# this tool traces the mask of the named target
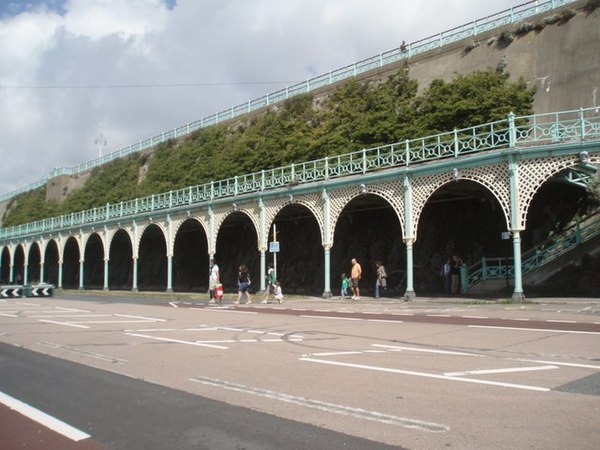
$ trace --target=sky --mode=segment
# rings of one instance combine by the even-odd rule
[[[106,154],[142,140],[316,76],[398,47],[402,41],[409,43],[518,5],[524,1],[498,0],[487,2],[478,0],[72,0],[0,0],[0,195],[47,177],[53,168],[74,166],[97,157],[100,149]]]

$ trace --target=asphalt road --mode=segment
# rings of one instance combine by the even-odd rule
[[[31,441],[41,427],[30,424],[19,424],[21,432],[15,432],[14,416],[5,410],[1,417],[0,433],[3,449],[21,449],[25,440],[29,449],[65,448],[66,444],[82,450],[97,448],[138,450],[193,449],[373,449],[395,448],[383,444],[284,419],[150,383],[6,345],[0,343],[0,384],[3,392],[49,414],[90,435],[90,441],[85,440],[76,446],[60,436],[51,435]]]
[[[485,448],[599,448],[600,432],[600,301],[573,301],[510,305],[475,302],[348,302],[293,299],[281,305],[208,305],[206,301],[106,297],[71,294],[70,298],[0,300],[0,360],[0,392],[40,409],[91,436],[76,442],[60,436],[0,405],[0,438],[17,448],[113,449],[192,448],[404,448],[419,449],[444,448],[478,449]]]

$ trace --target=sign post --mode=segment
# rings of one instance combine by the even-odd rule
[[[279,251],[279,241],[277,241],[277,234],[276,225],[274,222],[273,227],[273,238],[272,242],[269,243],[269,251],[274,254],[273,255],[273,267],[275,274],[275,279],[277,279],[277,254]]]

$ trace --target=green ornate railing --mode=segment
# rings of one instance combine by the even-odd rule
[[[3,229],[0,229],[0,239],[18,238],[45,232],[50,232],[125,218],[132,218],[137,215],[154,211],[164,211],[185,205],[196,206],[219,199],[232,198],[242,194],[252,193],[309,182],[327,180],[392,168],[408,167],[427,162],[506,148],[550,144],[555,145],[600,140],[600,110],[595,108],[518,117],[511,114],[504,120],[473,127],[344,154],[257,172],[135,199]]]
[[[578,221],[558,236],[550,238],[526,252],[522,254],[522,274],[525,275],[534,271],[568,252],[589,241],[600,234],[600,211]],[[514,258],[482,258],[482,260],[467,268],[462,288],[463,292],[475,285],[486,280],[514,278]]]
[[[173,129],[76,166],[65,168],[55,168],[46,179],[40,180],[0,196],[0,203],[21,193],[29,191],[45,185],[48,180],[57,176],[83,173],[116,159],[157,145],[171,139],[176,139],[199,129],[214,125],[279,102],[294,96],[307,93],[380,67],[471,37],[504,26],[516,23],[528,18],[575,2],[577,0],[551,0],[545,1],[533,0],[489,16],[408,44],[403,44],[396,48],[352,64],[255,99]]]

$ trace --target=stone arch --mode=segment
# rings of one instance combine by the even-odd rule
[[[307,207],[305,202],[289,201],[277,210],[277,214],[265,227],[265,238],[270,237],[271,225],[277,223],[277,239],[280,248],[275,260],[275,253],[265,252],[265,264],[277,264],[275,268],[277,279],[285,286],[286,292],[305,295],[309,294],[320,295],[323,291],[324,280],[323,231],[312,208]]]
[[[46,242],[46,245],[44,251],[45,278],[44,281],[51,284],[58,285],[58,278],[59,262],[61,257],[58,243],[55,239],[51,239]]]
[[[167,268],[168,236],[165,232],[165,226],[161,223],[153,222],[144,227],[139,237],[138,246],[138,286],[140,290],[163,291],[167,289]],[[151,240],[143,246],[145,240]],[[152,230],[158,230],[156,233]]]
[[[172,249],[174,249],[175,240],[179,231],[183,224],[191,220],[196,221],[200,225],[204,232],[207,239],[208,244],[210,247],[210,228],[206,220],[201,216],[195,214],[191,214],[180,219],[176,221],[176,225],[173,227],[172,232],[170,247]]]
[[[0,257],[1,258],[0,263],[0,284],[8,284],[10,280],[10,273],[12,262],[11,255],[11,251],[9,246],[3,246]]]
[[[78,288],[80,280],[80,263],[83,257],[81,243],[79,238],[71,234],[64,242],[62,253],[63,262],[62,273],[63,287],[67,289],[70,288]]]
[[[435,192],[446,184],[457,181],[472,181],[482,186],[491,193],[501,206],[506,222],[507,229],[510,229],[510,185],[507,167],[504,163],[480,168],[472,168],[460,169],[457,178],[451,171],[434,174],[416,178],[411,180],[412,192],[413,237],[416,242],[419,222],[420,217],[427,202]]]
[[[101,233],[93,232],[88,235],[84,241],[83,253],[84,267],[84,287],[89,288],[101,289],[103,286],[104,266],[105,252],[104,240]]]
[[[535,195],[543,184],[560,171],[574,166],[580,163],[579,155],[568,155],[539,159],[530,159],[519,161],[518,166],[518,177],[519,187],[518,191],[519,207],[518,216],[520,229],[524,230],[526,225],[528,210]],[[600,153],[590,155],[590,162],[600,165]]]
[[[242,205],[238,206],[234,203],[226,209],[222,210],[216,211],[214,215],[214,236],[215,238],[211,245],[216,247],[216,240],[222,225],[228,217],[235,213],[242,213],[248,217],[253,225],[257,238],[257,249],[259,244],[260,236],[259,216],[258,205],[252,208],[248,205]],[[210,253],[215,253],[216,248],[209,248]]]
[[[247,209],[236,208],[236,210],[230,209],[221,213],[217,212],[214,219],[215,225],[218,224],[218,228],[215,227],[214,240],[214,251],[210,250],[215,257],[220,269],[221,281],[226,291],[237,288],[238,264],[245,264],[248,268],[254,282],[251,288],[253,290],[260,286],[260,255],[258,245],[260,238],[260,232],[256,220],[257,215],[250,214]]]
[[[323,201],[321,193],[317,192],[310,194],[306,194],[295,196],[275,198],[271,198],[264,201],[265,215],[265,236],[259,237],[259,248],[267,249],[268,245],[267,243],[268,237],[268,233],[277,215],[286,207],[296,204],[304,207],[310,211],[318,223],[321,237],[321,242],[324,243],[325,238],[324,234],[323,209]]]
[[[93,230],[89,233],[87,233],[81,238],[82,244],[82,249],[86,249],[87,246],[90,239],[95,235],[99,238],[102,244],[103,251],[107,249],[106,248],[105,236],[103,232]]]
[[[29,284],[40,281],[40,265],[42,258],[41,249],[41,245],[37,241],[33,241],[29,246],[27,261],[28,271],[28,280],[27,280]]]
[[[24,281],[24,268],[26,255],[25,246],[20,243],[15,246],[13,254],[13,281],[17,284],[22,284]]]
[[[133,239],[132,234],[128,228],[117,228],[110,233],[109,240],[108,256],[109,258],[109,267],[108,286],[111,290],[115,289],[120,290],[126,289],[128,290],[132,288],[133,284],[132,271],[133,273]]]
[[[332,191],[329,193],[330,203],[329,219],[330,239],[330,244],[333,245],[334,241],[334,231],[340,215],[345,207],[356,198],[362,195],[371,194],[381,198],[391,206],[398,218],[400,225],[400,233],[405,229],[404,206],[404,193],[403,182],[399,179],[370,185],[354,186],[349,186],[345,188]]]
[[[169,247],[168,231],[166,225],[159,221],[151,221],[147,223],[142,227],[138,227],[137,234],[137,241],[135,241],[135,248],[138,252],[139,257],[139,253],[140,243],[144,234],[148,228],[154,226],[158,227],[161,231],[167,245],[167,252]],[[134,241],[132,238],[132,244]]]
[[[208,282],[209,260],[208,253],[209,241],[209,237],[206,232],[207,230],[202,221],[196,217],[191,216],[178,222],[173,235],[173,240],[172,247],[173,251],[172,268],[172,287],[174,291],[205,292],[209,289]]]

